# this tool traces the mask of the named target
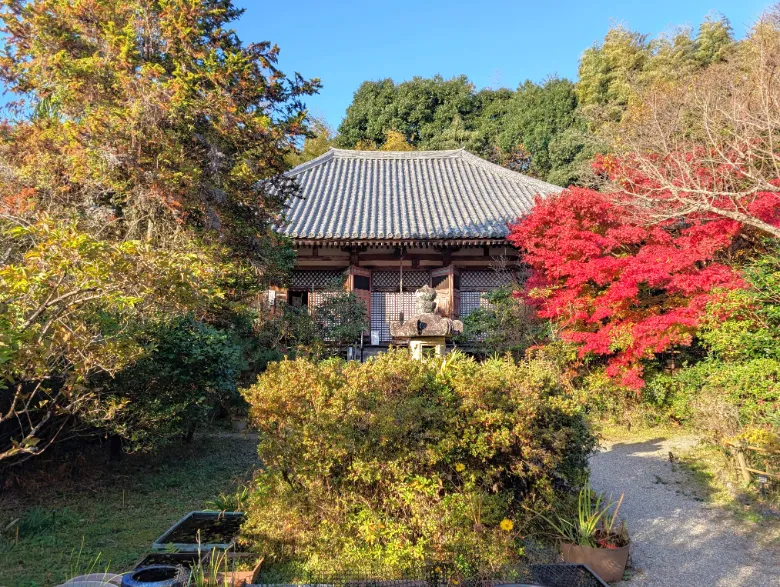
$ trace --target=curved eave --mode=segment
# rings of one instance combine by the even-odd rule
[[[509,244],[505,238],[463,238],[441,239],[319,239],[291,238],[294,246],[320,246],[343,247],[362,246],[374,248],[405,246],[406,247],[451,247],[456,246],[460,247],[469,246],[477,247],[490,246],[504,246]]]

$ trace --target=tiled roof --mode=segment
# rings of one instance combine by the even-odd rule
[[[360,151],[332,149],[323,155],[291,170],[288,174],[300,183],[300,197],[289,201],[283,233],[297,240],[396,240],[499,239],[507,236],[507,222],[513,222],[532,208],[535,194],[544,195],[560,191],[560,187],[517,173],[486,161],[463,150],[399,152]]]

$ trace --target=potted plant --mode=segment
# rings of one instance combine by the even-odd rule
[[[193,570],[194,581],[191,587],[202,587],[211,585],[217,587],[246,587],[257,582],[264,558],[256,553],[214,550],[209,553],[204,562]]]
[[[592,489],[588,483],[581,489],[578,498],[576,515],[570,516],[558,513],[553,516],[540,515],[553,529],[561,541],[561,552],[565,562],[572,563],[585,564],[605,581],[610,582],[622,580],[629,554],[629,536],[623,521],[618,522],[618,514],[624,497],[622,493],[617,503]]]

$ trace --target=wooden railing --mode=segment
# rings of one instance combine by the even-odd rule
[[[730,441],[725,443],[734,449],[737,463],[743,479],[746,483],[750,483],[753,479],[753,474],[780,481],[780,474],[768,470],[768,465],[766,466],[767,470],[764,471],[749,467],[747,456],[747,452],[753,452],[764,455],[773,456],[780,456],[780,451],[750,445],[743,442],[732,442]]]

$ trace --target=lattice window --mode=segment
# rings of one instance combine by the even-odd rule
[[[325,291],[316,291],[311,293],[309,299],[309,303],[311,308],[315,308],[319,306],[328,298],[338,294],[341,292]]]
[[[491,270],[477,270],[473,271],[461,271],[461,292],[475,291],[490,291],[512,283],[512,273],[504,271],[500,272]]]
[[[491,270],[477,270],[473,271],[461,271],[461,278],[460,309],[460,318],[463,319],[478,308],[489,308],[493,305],[483,297],[487,294],[503,286],[511,284],[513,280],[512,274],[506,271],[502,272]]]
[[[338,270],[297,270],[292,272],[290,283],[290,289],[301,289],[309,291],[326,289],[332,286],[335,282],[344,283],[346,278],[344,271]]]
[[[416,312],[416,300],[414,292],[379,292],[373,291],[371,298],[371,331],[379,331],[380,342],[388,342],[392,340],[390,333],[390,322],[396,322],[399,318],[399,313],[402,309],[406,320]]]
[[[332,327],[336,325],[332,320],[323,320],[322,317],[317,315],[317,308],[322,305],[324,301],[328,298],[338,294],[340,292],[326,291],[313,291],[309,297],[309,311],[319,323],[321,321],[327,327]],[[331,341],[331,337],[325,337],[325,341]]]
[[[374,291],[398,291],[400,283],[400,271],[374,271],[372,277],[372,286]],[[404,291],[415,291],[421,287],[429,283],[429,275],[427,271],[411,271],[403,270],[403,286]]]
[[[462,291],[460,295],[460,318],[463,319],[476,309],[481,308],[489,308],[493,305],[483,296],[490,292],[474,291],[470,291],[464,292]]]

